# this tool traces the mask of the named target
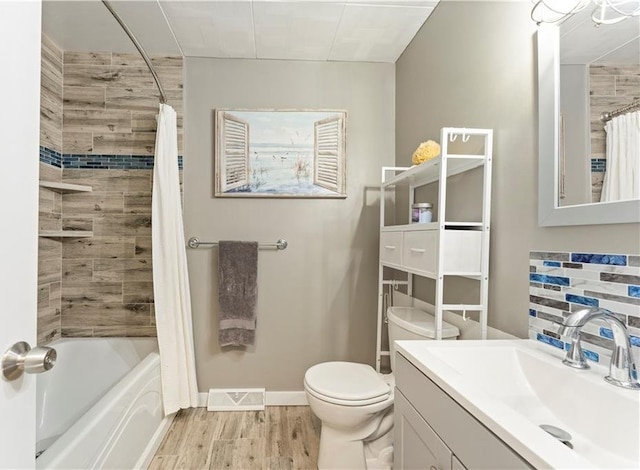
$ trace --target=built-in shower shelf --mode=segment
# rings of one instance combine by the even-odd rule
[[[52,238],[80,238],[93,237],[93,231],[73,230],[64,230],[62,231],[43,231],[39,232],[39,237]]]
[[[67,192],[92,192],[92,187],[90,186],[67,183],[48,181],[40,181],[39,183],[40,187],[46,188],[55,191],[64,193]]]

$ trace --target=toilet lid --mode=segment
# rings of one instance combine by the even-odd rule
[[[326,401],[349,406],[359,406],[377,403],[387,399],[391,391],[389,384],[369,365],[349,362],[328,362],[315,365],[308,369],[305,375],[305,384],[309,392],[318,398]]]

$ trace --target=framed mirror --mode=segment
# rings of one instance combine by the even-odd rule
[[[595,27],[588,18],[572,17],[562,25],[541,24],[537,34],[538,55],[539,143],[539,226],[550,226],[631,223],[640,222],[640,198],[600,202],[606,159],[604,122],[600,122],[600,112],[614,112],[634,103],[640,96],[640,18],[631,18],[615,25]],[[601,100],[596,96],[609,83],[614,91],[604,91]],[[622,69],[624,77],[616,76]],[[640,145],[634,139],[630,145]],[[570,160],[576,154],[579,160]],[[567,44],[560,44],[567,37]]]

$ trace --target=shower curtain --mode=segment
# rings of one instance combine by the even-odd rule
[[[640,198],[640,110],[615,117],[605,124],[606,137],[606,170],[602,189],[601,202],[635,199]]]
[[[155,312],[160,358],[163,399],[165,415],[169,415],[183,408],[196,407],[198,403],[198,393],[196,379],[190,291],[187,268],[178,167],[177,134],[176,112],[171,106],[160,104],[157,129],[153,181],[152,204],[152,253]]]

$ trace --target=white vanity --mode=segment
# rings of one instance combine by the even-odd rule
[[[591,370],[575,370],[562,365],[563,351],[549,351],[530,340],[494,340],[445,342],[397,341],[394,469],[444,469],[591,468],[640,468],[640,392],[627,390],[606,383],[603,379],[609,369],[595,364]],[[558,427],[571,435],[570,448],[540,428],[542,424]]]

